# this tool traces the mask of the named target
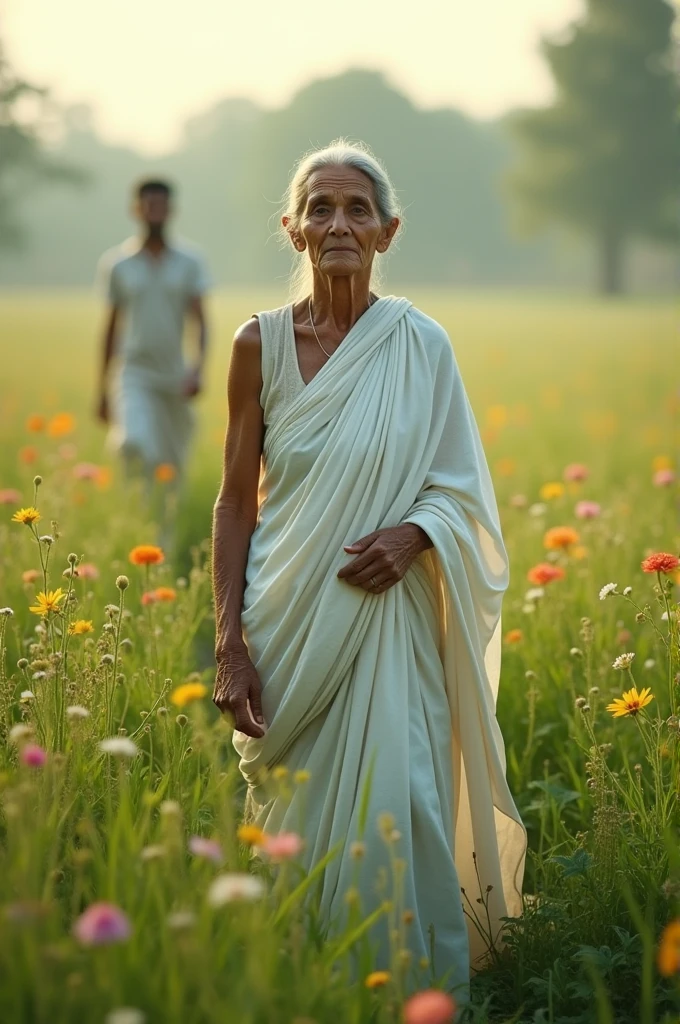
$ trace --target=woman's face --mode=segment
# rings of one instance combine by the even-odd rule
[[[313,266],[326,276],[346,276],[370,269],[376,252],[385,252],[400,223],[396,217],[387,225],[382,226],[371,180],[362,172],[350,167],[328,166],[313,173],[309,178],[307,200],[298,229],[290,232],[293,243],[298,251],[307,251]],[[288,226],[288,218],[283,219],[284,226]]]

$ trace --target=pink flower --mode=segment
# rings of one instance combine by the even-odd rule
[[[79,579],[97,580],[99,577],[99,571],[93,563],[83,562],[77,566],[77,574]]]
[[[572,482],[581,482],[585,480],[589,477],[589,470],[584,464],[574,463],[566,466],[563,472],[563,477],[565,481]]]
[[[95,480],[99,477],[100,469],[96,464],[85,462],[74,465],[72,472],[74,477],[79,480]]]
[[[36,744],[30,743],[23,746],[20,753],[20,758],[23,764],[30,767],[39,768],[45,765],[47,757],[45,750]]]
[[[132,930],[130,922],[126,914],[116,905],[102,901],[90,905],[74,923],[73,932],[77,940],[84,946],[95,946],[124,941],[129,938]]]
[[[599,503],[587,500],[583,500],[578,502],[575,507],[575,514],[578,518],[585,519],[597,518],[601,512],[601,507]]]
[[[221,863],[223,859],[222,849],[219,843],[215,840],[208,839],[200,836],[191,836],[188,841],[188,847],[191,853],[195,856],[204,858],[212,861],[215,863]]]
[[[6,489],[0,489],[0,505],[8,504],[12,505],[16,505],[20,504],[22,499],[21,492],[15,489],[10,488]]]
[[[404,1009],[404,1024],[451,1024],[456,1010],[456,1004],[451,996],[440,990],[431,989],[417,993],[406,1002]]]
[[[273,862],[278,862],[295,858],[299,855],[303,847],[303,841],[300,836],[292,832],[281,832],[276,835],[266,835],[259,847]]]
[[[653,476],[653,484],[658,487],[667,486],[671,485],[675,479],[675,474],[673,470],[668,468],[664,468],[655,472]]]

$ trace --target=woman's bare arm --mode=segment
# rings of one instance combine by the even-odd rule
[[[261,704],[261,684],[247,651],[241,632],[241,612],[250,539],[257,521],[259,478],[264,426],[259,397],[262,386],[260,329],[257,320],[253,319],[240,327],[234,338],[228,377],[228,423],[225,440],[223,478],[213,515],[213,583],[216,617],[216,648],[217,674],[213,700],[221,710],[233,714],[236,729],[252,736],[263,736],[263,731],[248,713],[248,703],[256,722],[263,723]]]

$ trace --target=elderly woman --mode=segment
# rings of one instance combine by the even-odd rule
[[[373,930],[378,965],[387,967],[392,957],[416,966],[433,953],[435,973],[462,993],[474,964],[498,938],[501,916],[519,913],[526,835],[506,782],[504,745],[494,712],[499,670],[500,607],[507,580],[507,563],[488,466],[448,336],[442,327],[403,298],[379,296],[371,288],[374,259],[389,249],[400,223],[394,189],[379,162],[364,148],[340,142],[303,158],[290,183],[282,225],[308,270],[307,293],[298,301],[251,318],[235,334],[229,374],[224,476],[214,515],[214,585],[217,619],[215,704],[235,718],[234,742],[248,787],[248,815],[268,833],[303,830],[303,860],[310,869],[338,845],[322,877],[319,909],[330,930],[344,925],[349,887],[358,886],[363,914],[369,915],[386,897],[396,900],[396,916],[379,918]],[[307,779],[289,798],[272,770],[280,766]],[[391,878],[395,855],[403,877]]]

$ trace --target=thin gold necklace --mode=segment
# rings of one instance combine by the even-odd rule
[[[308,302],[308,309],[310,321],[315,337],[320,347],[326,356],[330,358],[333,353],[329,353],[323,346],[319,338],[314,322],[312,311],[312,299],[310,295]],[[369,308],[373,304],[373,300],[372,296],[369,296]]]

